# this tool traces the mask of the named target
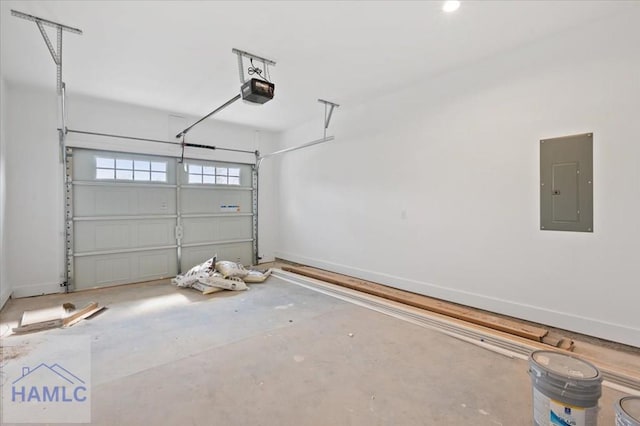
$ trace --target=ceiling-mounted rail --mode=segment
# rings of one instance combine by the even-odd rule
[[[199,144],[185,142],[184,144],[179,142],[174,142],[156,139],[145,138],[121,135],[105,133],[85,131],[71,129],[67,129],[67,133],[71,133],[89,135],[116,138],[130,140],[167,144],[176,146],[191,147],[212,150],[236,152],[256,155],[256,151],[252,151],[232,148],[228,148]]]
[[[322,138],[295,146],[258,156],[258,168],[263,159],[308,147],[327,142],[333,141],[336,137],[332,136],[327,136],[326,132],[329,126],[334,108],[338,107],[341,105],[321,99],[318,99],[319,102],[324,104],[324,119],[323,126],[324,134]]]
[[[235,102],[241,98],[240,93],[222,105],[209,113],[186,128],[177,134],[176,133],[176,138],[180,138],[184,136],[195,126],[201,122],[222,110]]]
[[[324,137],[316,140],[292,147],[284,149],[263,155],[258,158],[262,159],[281,154],[293,151],[311,146],[319,144],[326,142],[332,141],[336,138],[333,136]]]

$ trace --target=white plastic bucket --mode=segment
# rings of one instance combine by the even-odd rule
[[[554,351],[534,351],[529,358],[529,373],[532,380],[533,390],[533,425],[538,426],[597,426],[598,402],[601,395],[602,376],[598,369],[593,365],[576,357]]]
[[[616,421],[615,426],[640,426],[640,397],[624,397],[617,401],[615,405]]]

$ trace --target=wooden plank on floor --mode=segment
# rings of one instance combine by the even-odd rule
[[[445,315],[472,323],[498,330],[539,342],[548,333],[546,329],[529,325],[516,321],[481,312],[464,306],[393,288],[368,281],[306,266],[282,266],[283,270],[295,273],[370,294],[390,300]]]
[[[473,329],[485,334],[507,340],[523,346],[527,348],[531,351],[540,350],[550,350],[548,343],[540,342],[495,329],[483,326],[449,316],[433,312],[426,313],[425,310],[399,302],[386,299],[383,301],[389,306],[393,306],[401,309],[406,312],[412,312],[420,316],[426,315],[432,318],[437,318],[449,324],[455,324],[464,329]],[[553,350],[570,355],[575,355],[584,360],[590,362],[603,371],[619,377],[622,381],[628,383],[623,385],[631,388],[640,390],[640,388],[632,383],[640,383],[640,369],[629,366],[631,365],[624,366],[612,359],[607,359],[607,353],[602,353],[597,356],[593,353],[589,354],[584,352],[575,353],[571,353],[574,348],[574,341],[567,339],[572,348],[564,347],[565,337],[556,342],[559,346]],[[365,293],[339,285],[347,296],[352,293]],[[337,285],[321,280],[323,282],[322,286],[332,287]],[[375,295],[365,296],[365,298],[372,297],[374,300],[380,297]],[[550,332],[551,336],[556,335],[558,333]],[[281,264],[280,269],[284,269]],[[634,367],[636,363],[632,363]]]
[[[106,309],[107,308],[103,306],[99,306],[93,309],[87,310],[83,309],[84,313],[81,314],[68,321],[64,324],[64,327],[69,327],[83,320],[93,316]]]
[[[98,302],[91,302],[81,309],[75,311],[63,319],[63,325],[67,326],[71,325],[79,320],[94,314],[98,309]]]
[[[11,330],[15,333],[26,333],[40,331],[60,327],[63,323],[63,319],[56,319],[54,320],[44,321],[26,325],[22,326],[15,327]]]

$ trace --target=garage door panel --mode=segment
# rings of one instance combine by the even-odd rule
[[[139,191],[136,191],[138,206],[136,214],[176,214],[176,201],[175,190],[171,188],[135,188]]]
[[[98,187],[90,186],[76,186],[74,189],[74,216],[86,216],[99,215],[122,215],[129,214],[133,209],[131,205],[130,192],[123,188]]]
[[[193,266],[203,262],[217,254],[218,259],[228,260],[241,263],[244,265],[250,265],[252,262],[252,242],[241,242],[243,243],[216,244],[194,247],[183,247],[181,263],[183,272],[187,271]]]
[[[243,216],[239,217],[216,217],[194,218],[183,218],[183,231],[184,235],[182,241],[184,244],[242,239],[248,239],[252,238],[252,216]]]
[[[177,269],[176,253],[175,249],[163,249],[150,251],[90,256],[80,256],[75,258],[75,280],[78,288],[88,288],[165,278],[175,276]]]
[[[183,214],[226,213],[232,211],[243,213],[251,213],[252,209],[252,194],[250,190],[208,188],[204,187],[202,188],[182,188],[181,193],[181,208]],[[236,210],[228,206],[238,206]]]
[[[138,239],[138,246],[141,247],[160,246],[172,244],[175,244],[175,220],[161,221],[147,221],[139,224],[137,231]]]
[[[109,220],[79,221],[75,223],[74,246],[76,254],[106,250],[141,248],[175,245],[175,219],[155,220]]]
[[[130,228],[128,224],[120,223],[87,223],[85,226],[80,225],[76,228],[83,237],[79,240],[83,243],[76,245],[76,250],[81,252],[84,251],[109,250],[117,248],[132,248]]]
[[[131,277],[131,268],[129,256],[117,255],[106,257],[87,258],[80,261],[80,267],[84,263],[90,265],[92,261],[95,262],[95,283],[98,284],[111,283],[125,281]]]
[[[173,270],[173,273],[170,273],[170,266],[177,263],[171,259],[175,258],[175,250],[171,250],[167,252],[140,254],[138,264],[139,268],[138,277],[144,279],[150,279],[160,275],[165,277],[170,275],[174,276],[177,271]]]
[[[114,187],[119,184],[108,185],[79,185],[74,188],[74,216],[84,217],[93,216],[119,216],[147,214],[176,214],[176,200],[174,188],[146,186],[132,187]]]

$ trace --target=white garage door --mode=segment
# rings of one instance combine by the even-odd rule
[[[178,164],[175,158],[79,149],[74,149],[69,161],[72,166],[72,253],[69,264],[70,280],[74,289],[82,289],[144,281],[175,276],[181,270],[185,271],[217,253],[219,257],[248,264],[253,261],[253,220],[252,173],[251,166],[185,160],[185,164]]]

